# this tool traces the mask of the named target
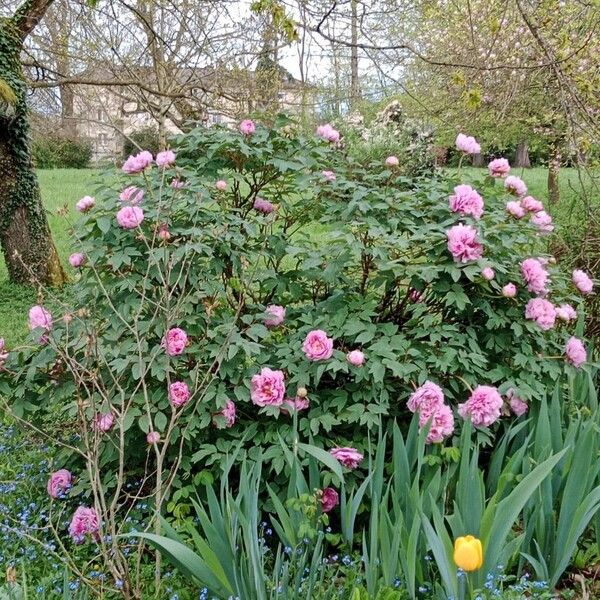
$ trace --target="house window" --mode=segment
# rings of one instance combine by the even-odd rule
[[[104,146],[108,145],[108,134],[104,133],[99,133],[97,137],[98,142],[99,146]]]
[[[222,121],[222,115],[214,113],[210,113],[209,116],[209,122],[212,124],[220,124]]]
[[[100,122],[104,122],[107,120],[107,116],[106,112],[102,109],[98,109],[97,112],[97,120]]]

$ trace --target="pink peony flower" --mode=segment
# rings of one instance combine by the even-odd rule
[[[571,337],[567,342],[565,348],[566,360],[574,366],[578,368],[587,361],[587,352],[581,340],[575,337]]]
[[[421,301],[422,297],[422,293],[417,290],[413,288],[411,288],[409,292],[409,300],[414,303],[417,303]]]
[[[502,289],[502,293],[504,297],[511,298],[515,297],[517,293],[517,289],[515,285],[512,283],[507,283]]]
[[[429,430],[426,439],[426,443],[440,443],[448,436],[452,434],[454,430],[454,416],[450,407],[442,403],[431,412],[424,410],[419,411],[419,428],[422,429],[430,422]]]
[[[388,167],[395,167],[399,165],[399,158],[393,155],[392,156],[388,156],[385,161],[385,165]]]
[[[169,389],[169,400],[172,406],[178,408],[185,405],[189,401],[190,397],[190,392],[188,387],[186,383],[181,381],[177,381],[170,384]]]
[[[359,367],[364,365],[365,361],[365,356],[363,352],[359,350],[354,350],[347,353],[346,357],[348,362],[354,366]]]
[[[456,139],[455,143],[458,150],[466,154],[470,155],[475,154],[479,154],[481,150],[480,144],[476,140],[474,137],[459,133]]]
[[[153,160],[152,154],[147,151],[143,151],[134,156],[130,155],[122,166],[122,170],[124,173],[132,175],[141,173],[152,164]]]
[[[573,307],[569,304],[563,304],[556,308],[556,317],[566,322],[577,319],[577,313]]]
[[[172,328],[167,331],[160,345],[165,348],[168,355],[173,356],[182,354],[187,344],[188,338],[186,333],[183,329],[177,328]]]
[[[99,538],[99,518],[95,508],[81,506],[76,509],[69,526],[69,534],[75,544],[81,544],[85,539],[86,535],[90,535],[93,539],[98,540]]]
[[[253,403],[262,407],[270,405],[279,406],[283,403],[285,395],[285,385],[283,372],[279,370],[272,370],[267,367],[263,367],[259,374],[255,374],[251,380],[251,398]]]
[[[548,233],[554,230],[554,225],[552,225],[552,217],[544,211],[540,211],[533,214],[531,218],[531,223],[538,227],[539,230],[544,233]]]
[[[120,192],[119,199],[123,202],[127,202],[131,204],[139,204],[143,201],[144,195],[144,191],[134,186],[129,186]]]
[[[275,209],[274,205],[270,202],[259,197],[256,197],[253,206],[254,209],[265,214],[272,213]]]
[[[519,196],[519,197],[525,195],[527,191],[527,187],[523,180],[516,176],[508,176],[505,180],[504,184],[507,191],[512,194]]]
[[[525,216],[526,212],[522,205],[520,201],[509,201],[506,205],[506,209],[509,214],[518,219],[520,219]]]
[[[548,277],[548,273],[539,259],[531,258],[527,258],[521,264],[521,271],[524,279],[527,284],[528,291],[538,294],[543,294],[547,293]]]
[[[240,132],[245,136],[249,136],[255,133],[256,127],[255,122],[249,119],[246,119],[240,122],[239,128]]]
[[[164,241],[168,241],[171,237],[167,224],[161,224],[158,229],[158,230],[157,234],[160,239]]]
[[[321,508],[323,513],[329,512],[335,508],[339,503],[339,496],[337,492],[334,488],[328,487],[321,491]]]
[[[327,170],[323,170],[321,174],[327,181],[331,182],[336,180],[336,175],[333,171]]]
[[[499,177],[503,178],[507,176],[510,170],[510,166],[508,160],[504,158],[500,158],[492,160],[489,164],[488,168],[490,176],[498,178]]]
[[[486,268],[483,268],[481,273],[483,278],[489,281],[493,280],[495,277],[495,272],[493,268],[489,267],[484,267]]]
[[[336,143],[340,140],[340,135],[339,131],[335,130],[331,124],[328,123],[323,125],[318,126],[316,131],[316,135],[327,141],[332,143]]]
[[[147,435],[146,437],[147,443],[152,445],[158,443],[160,440],[160,433],[159,433],[155,431],[150,431]]]
[[[577,289],[583,294],[586,295],[592,292],[593,286],[593,282],[591,278],[582,270],[574,270],[572,274],[572,280]]]
[[[509,403],[510,408],[514,414],[518,417],[522,416],[524,414],[528,411],[528,404],[516,395],[515,391],[511,387],[506,393]]]
[[[297,396],[293,398],[286,398],[282,404],[280,409],[282,413],[287,414],[294,411],[299,412],[308,409],[310,405],[309,399],[305,396],[301,397]]]
[[[449,207],[452,212],[457,212],[464,215],[471,215],[476,219],[480,219],[483,213],[484,205],[482,198],[471,186],[462,184],[464,185],[459,185],[454,188],[454,195],[449,196]]]
[[[544,209],[543,203],[531,196],[525,196],[521,201],[523,208],[528,211],[534,213],[541,211]]]
[[[52,317],[49,311],[48,311],[40,305],[36,305],[31,308],[29,312],[29,325],[30,329],[42,328],[48,331],[52,329],[53,323]]]
[[[236,418],[236,410],[235,403],[231,400],[227,398],[225,407],[217,414],[223,417],[225,421],[224,425],[219,425],[217,420],[213,419],[213,424],[218,427],[230,428],[234,425]]]
[[[501,411],[503,404],[502,398],[495,387],[487,386],[478,386],[473,391],[468,400],[458,406],[458,412],[463,419],[469,419],[476,426],[483,426],[488,427],[500,418]]]
[[[76,209],[80,212],[84,213],[89,211],[94,207],[96,202],[94,198],[89,196],[85,196],[79,200],[76,204]]]
[[[215,184],[216,189],[220,191],[224,191],[226,190],[228,185],[226,181],[224,180],[217,180]]]
[[[136,206],[125,206],[118,211],[116,216],[118,224],[125,229],[133,229],[140,225],[144,219],[144,214],[142,209]]]
[[[0,338],[0,368],[3,366],[9,355],[9,354],[5,349],[5,342],[4,338]]]
[[[302,347],[306,357],[310,360],[315,361],[326,360],[332,357],[333,351],[333,339],[328,337],[325,331],[321,330],[313,330],[307,334]]]
[[[534,320],[539,327],[544,330],[549,330],[554,326],[556,317],[556,311],[554,305],[550,302],[542,298],[533,298],[527,303],[525,313],[526,318],[529,319]]]
[[[84,264],[85,260],[85,255],[81,253],[73,253],[69,258],[68,260],[72,267],[76,268],[80,267]]]
[[[353,448],[349,447],[338,447],[330,450],[330,454],[340,462],[344,466],[350,469],[355,469],[360,463],[364,459],[363,455]]]
[[[176,189],[181,189],[185,187],[185,183],[179,179],[178,178],[174,178],[171,182],[170,184],[171,188]]]
[[[158,153],[156,157],[156,162],[157,166],[165,168],[170,166],[174,164],[176,159],[176,155],[172,150],[167,150]]]
[[[267,327],[276,327],[282,324],[284,321],[286,313],[286,309],[282,306],[276,305],[268,305],[265,310],[266,316],[264,323]]]
[[[107,432],[111,430],[114,424],[114,416],[112,412],[106,413],[97,413],[94,420],[93,424],[94,428],[98,431]]]
[[[61,469],[51,474],[47,484],[47,489],[49,496],[55,499],[65,496],[64,495],[70,488],[72,484],[72,475],[67,469]]]
[[[411,395],[407,403],[408,409],[412,412],[422,412],[432,415],[438,408],[444,404],[444,395],[442,389],[436,384],[428,380],[418,388]]]
[[[450,228],[446,233],[448,241],[448,249],[456,262],[462,262],[462,263],[481,258],[483,253],[483,248],[477,239],[477,231],[474,227],[462,224],[458,224]]]

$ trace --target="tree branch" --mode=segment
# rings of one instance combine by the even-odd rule
[[[12,21],[16,28],[21,40],[24,41],[38,24],[54,0],[25,0],[18,8],[13,16]]]

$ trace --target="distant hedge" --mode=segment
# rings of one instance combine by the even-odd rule
[[[131,134],[130,138],[125,139],[123,147],[123,157],[125,160],[128,156],[137,154],[142,149],[147,150],[155,155],[161,150],[158,131],[155,127],[145,127]]]
[[[47,136],[43,137],[34,138],[32,145],[33,159],[37,168],[75,168],[79,169],[88,167],[92,157],[92,147],[89,141],[82,139],[75,139],[58,136]]]

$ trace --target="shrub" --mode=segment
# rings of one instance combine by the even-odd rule
[[[125,139],[123,146],[123,158],[126,158],[131,155],[137,154],[140,148],[150,151],[154,155],[160,151],[160,146],[158,130],[154,127],[148,126],[132,133],[129,137]]]
[[[32,148],[33,158],[35,164],[37,168],[74,168],[79,169],[88,167],[92,156],[92,147],[89,141],[81,139],[74,139],[58,136],[47,136],[34,139]]]
[[[14,413],[35,420],[48,411],[66,423],[76,423],[79,440],[58,453],[57,463],[77,470],[77,490],[97,511],[112,542],[100,546],[104,560],[127,581],[128,563],[121,553],[118,535],[129,531],[117,508],[126,509],[144,497],[154,508],[184,514],[197,482],[211,480],[232,460],[264,458],[266,476],[275,495],[286,487],[289,473],[285,447],[295,447],[294,426],[333,464],[340,465],[324,451],[346,446],[339,459],[356,468],[346,477],[349,490],[362,476],[361,456],[369,446],[369,435],[410,418],[406,400],[421,386],[409,405],[428,429],[428,441],[440,441],[452,434],[455,407],[479,427],[478,437],[491,440],[518,414],[544,397],[547,388],[562,384],[564,373],[575,369],[562,358],[572,327],[556,318],[554,303],[580,301],[570,281],[545,253],[539,218],[512,218],[504,208],[510,195],[492,178],[475,183],[485,202],[471,189],[455,188],[461,175],[409,178],[398,167],[353,159],[317,137],[300,137],[289,119],[280,116],[272,130],[246,123],[245,134],[221,128],[195,129],[175,141],[176,158],[167,153],[157,156],[158,169],[147,152],[129,159],[117,185],[77,204],[85,215],[77,227],[78,251],[86,255],[74,302],[53,318],[39,306],[31,312],[32,342],[10,350],[0,387]],[[319,133],[334,140],[339,134],[329,126]],[[502,293],[509,281],[516,283],[516,293]],[[582,348],[576,348],[570,358],[579,364]]]

